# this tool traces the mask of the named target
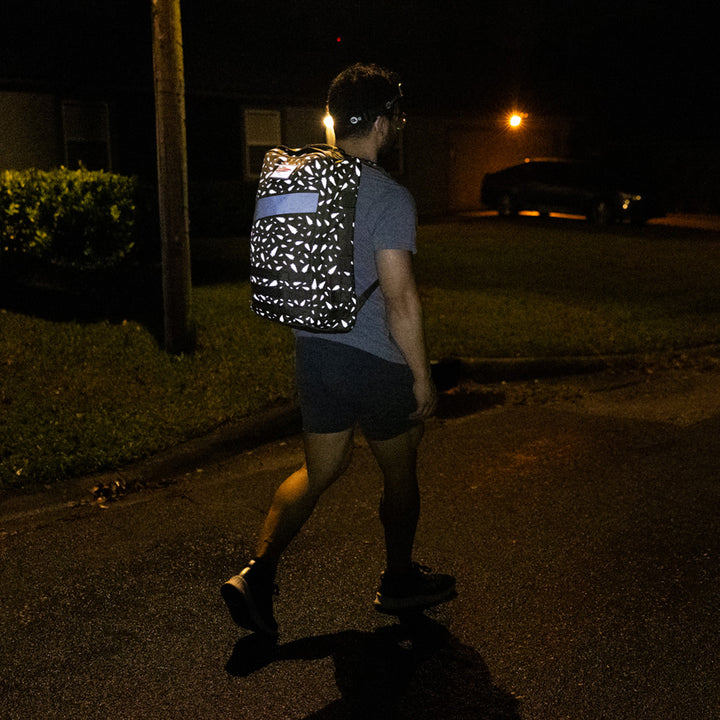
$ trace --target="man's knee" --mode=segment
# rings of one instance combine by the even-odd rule
[[[414,450],[417,450],[424,435],[425,429],[424,422],[420,421],[415,423],[409,430],[410,442]]]
[[[422,434],[422,425],[418,425],[401,435],[386,441],[370,441],[370,445],[374,455],[383,474],[386,486],[398,484],[402,486],[416,482],[416,472],[417,450]]]
[[[323,434],[306,434],[304,439],[305,445],[306,466],[310,483],[320,487],[321,491],[338,479],[349,467],[352,457],[352,430],[343,433]]]
[[[338,468],[337,477],[342,476],[349,467],[351,463],[353,450],[353,446],[350,441],[346,446],[346,447]]]

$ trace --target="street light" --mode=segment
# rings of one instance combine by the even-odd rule
[[[528,117],[528,113],[518,112],[512,112],[509,116],[507,122],[509,126],[514,129],[520,128],[524,121]]]

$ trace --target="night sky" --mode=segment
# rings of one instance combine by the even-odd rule
[[[716,92],[714,77],[717,68],[716,31],[710,4],[606,0],[602,3],[572,0],[503,0],[427,2],[372,0],[286,2],[229,0],[184,0],[186,47],[190,53],[202,48],[233,73],[240,71],[258,80],[264,76],[277,89],[322,97],[329,77],[352,60],[375,60],[401,71],[409,103],[423,109],[468,108],[491,111],[517,104],[531,112],[593,116],[612,126],[630,123],[672,131],[701,133],[710,131],[707,113]]]
[[[355,60],[381,62],[401,72],[410,110],[499,112],[514,105],[529,112],[591,118],[599,127],[615,133],[654,133],[686,139],[713,137],[710,109],[715,103],[717,56],[713,2],[693,3],[606,0],[600,3],[583,0],[451,0],[427,2],[404,0],[283,0],[182,0],[187,85],[190,91],[232,90],[239,93],[275,95],[322,104],[329,79],[342,67]],[[87,82],[138,84],[151,80],[150,0],[4,0],[0,9],[0,83],[20,77],[42,82],[59,76],[69,89]]]

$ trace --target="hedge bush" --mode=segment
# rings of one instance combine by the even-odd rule
[[[32,170],[18,171],[3,171],[0,175],[0,259],[21,259],[76,269],[91,269],[112,267],[128,255],[135,244],[137,219],[136,205],[137,191],[137,178],[99,171],[59,169],[49,171]]]

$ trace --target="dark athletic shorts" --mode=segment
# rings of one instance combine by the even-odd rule
[[[408,366],[391,362],[343,343],[320,338],[296,337],[296,380],[303,421],[303,431],[311,433],[335,433],[352,428],[357,424],[369,440],[387,440],[407,432],[415,422],[408,417],[417,407],[413,392],[413,376]]]

